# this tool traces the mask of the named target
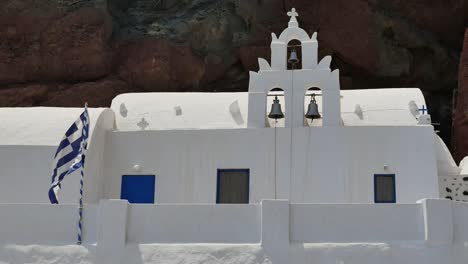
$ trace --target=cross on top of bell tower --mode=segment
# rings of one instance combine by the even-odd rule
[[[291,11],[290,11],[286,14],[291,17],[295,17],[299,16],[298,13],[297,13],[295,8],[292,8]]]
[[[296,18],[297,17],[300,15],[297,13],[295,8],[292,8],[291,11],[290,11],[286,14],[291,17],[289,23],[288,22],[288,27],[298,27],[298,22]]]

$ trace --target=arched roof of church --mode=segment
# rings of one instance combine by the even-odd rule
[[[107,123],[113,122],[114,116],[117,130],[126,131],[137,131],[142,129],[138,124],[144,118],[147,123],[146,130],[196,129],[223,129],[246,128],[248,116],[248,93],[243,91],[238,93],[136,93],[119,95],[113,100],[111,108],[114,114],[109,109],[101,108],[89,108],[92,130],[105,119]],[[341,116],[345,126],[409,126],[417,124],[417,120],[410,110],[409,104],[412,100],[419,107],[426,105],[420,89],[410,88],[400,88],[398,89],[351,90],[341,90]],[[35,108],[0,108],[0,145],[56,145],[60,141],[68,127],[76,120],[83,109],[75,108],[33,107]],[[358,104],[363,115],[355,113]],[[318,96],[318,103],[321,103]]]
[[[141,129],[138,124],[144,118],[145,130],[196,129],[219,129],[246,128],[248,116],[248,92],[238,93],[135,93],[118,95],[113,101],[111,107],[115,113],[117,130],[132,131]],[[424,98],[420,90],[416,88],[393,88],[389,89],[341,90],[341,116],[345,126],[408,126],[417,125],[416,114],[411,112],[410,103],[413,102],[418,108],[426,105]],[[357,104],[361,111],[361,115],[356,112]],[[321,103],[318,96],[318,103]]]
[[[247,123],[248,93],[131,93],[118,95],[112,102],[111,109],[115,111],[117,130],[141,130],[138,124],[144,118],[147,124],[146,130],[192,129],[202,129],[245,128]],[[231,112],[237,113],[242,119],[236,122],[232,116]]]
[[[53,146],[58,145],[67,130],[76,120],[83,111],[83,108],[69,108],[47,107],[33,107],[29,108],[0,108],[0,145],[22,145]],[[89,108],[90,122],[90,129],[91,141],[94,130],[100,127],[101,122],[113,122],[113,115],[111,110],[107,108]]]

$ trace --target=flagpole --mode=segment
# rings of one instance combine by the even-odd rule
[[[80,172],[81,172],[80,185],[80,189],[79,208],[79,213],[78,228],[77,241],[77,245],[81,245],[82,243],[82,229],[83,211],[83,187],[84,173],[84,169],[82,166]]]
[[[82,243],[83,219],[83,198],[84,176],[85,153],[87,149],[87,144],[82,141],[82,144],[81,149],[82,147],[81,160],[82,164],[80,168],[80,173],[81,175],[80,180],[79,201],[79,206],[78,210],[79,216],[78,222],[77,239],[77,245],[81,245]],[[87,109],[88,105],[86,101],[85,106],[85,112],[88,119],[89,120]],[[87,132],[84,128],[83,131],[84,135],[86,138],[88,137]]]

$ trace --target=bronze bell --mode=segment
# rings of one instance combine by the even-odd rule
[[[277,96],[275,96],[275,98],[273,101],[273,102],[270,113],[269,113],[268,117],[274,119],[280,119],[284,118],[284,115],[281,109],[281,105]]]
[[[291,51],[290,56],[288,60],[289,63],[294,64],[298,63],[299,61],[297,54],[298,53],[294,50],[292,50],[292,53]]]
[[[321,118],[321,117],[318,110],[318,106],[315,99],[315,94],[312,94],[311,96],[311,100],[308,106],[308,109],[306,114],[305,115],[306,118],[309,119],[313,120],[314,119]]]

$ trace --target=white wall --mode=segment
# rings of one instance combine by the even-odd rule
[[[127,235],[127,242],[132,243],[259,243],[260,239],[261,225],[260,226],[261,216],[260,205],[166,205],[129,205]]]
[[[468,240],[468,230],[467,226],[468,216],[468,203],[464,202],[453,202],[452,204],[453,220],[453,227],[454,241],[457,242],[467,242]]]
[[[17,204],[0,204],[0,244],[60,244],[65,245],[76,244],[77,240],[78,214],[78,208],[74,205]],[[83,211],[83,242],[90,244],[96,242],[97,228],[97,205],[86,205]]]
[[[345,243],[358,242],[407,241],[424,240],[424,235],[423,217],[421,206],[416,204],[379,204],[375,205],[367,204],[292,204],[290,209],[291,211],[291,241],[306,243],[321,243],[326,242]]]
[[[432,127],[354,127],[332,128],[298,128],[294,130],[293,142],[294,146],[291,185],[291,202],[326,203],[331,202],[372,203],[374,199],[374,174],[396,174],[396,197],[397,203],[411,203],[424,198],[438,198],[438,183],[435,150],[432,144],[434,135]],[[387,169],[383,169],[386,164]]]
[[[121,184],[122,175],[131,174],[156,174],[155,202],[160,203],[216,203],[216,190],[217,168],[250,168],[250,203],[257,203],[263,198],[274,198],[273,180],[274,176],[274,146],[273,142],[274,138],[273,130],[243,130],[155,131],[129,132],[112,132],[108,134],[107,140],[105,171],[106,177],[107,197],[113,199],[120,198]],[[142,167],[140,172],[133,171],[134,164],[138,164]]]
[[[0,172],[0,201],[3,203],[50,203],[48,196],[48,192],[51,182],[53,157],[56,151],[56,146],[0,146],[0,159],[1,163]],[[62,185],[62,190],[60,194],[60,201],[64,203],[77,203],[79,191],[79,174],[75,174],[65,180]]]
[[[81,262],[90,263],[205,263],[210,261],[236,263],[290,263],[294,264],[317,263],[377,263],[397,264],[422,262],[433,264],[445,263],[460,264],[467,262],[468,228],[465,223],[468,216],[468,205],[447,200],[423,200],[415,204],[363,205],[317,204],[291,204],[284,200],[267,200],[255,205],[133,205],[121,200],[102,200],[98,206],[85,206],[84,237],[85,244],[81,247],[75,246],[76,238],[77,207],[72,205],[0,204],[0,261],[8,263],[60,263],[64,264]]]
[[[257,203],[263,199],[288,199],[296,203],[334,203],[373,203],[373,176],[377,173],[396,173],[397,203],[413,203],[419,199],[438,197],[437,170],[433,128],[429,126],[385,127],[348,127],[276,128],[276,178],[275,173],[275,128],[210,130],[154,131],[126,132],[114,131],[106,133],[113,125],[112,113],[108,112],[97,125],[88,153],[85,180],[85,203],[95,203],[101,198],[120,198],[121,176],[128,174],[156,174],[156,203],[215,203],[216,191],[217,169],[250,168],[250,203]],[[8,203],[48,203],[47,192],[50,184],[51,166],[56,146],[0,146],[0,181],[0,201]],[[64,180],[60,200],[64,203],[74,203],[78,202],[79,172]],[[143,170],[137,172],[132,169],[135,164],[139,164]]]
[[[396,174],[396,197],[398,203],[413,203],[422,198],[439,198],[435,149],[432,144],[434,135],[433,128],[428,126],[414,126],[410,127],[334,127],[294,128],[292,138],[290,128],[277,128],[276,181],[274,148],[275,128],[255,129],[205,130],[170,131],[110,132],[107,137],[105,161],[106,193],[107,198],[120,198],[122,175],[133,174],[156,174],[155,203],[215,203],[216,193],[217,169],[250,168],[250,203],[257,203],[261,200],[275,198],[275,180],[276,182],[276,198],[288,199],[296,203],[374,203],[374,174]],[[143,170],[138,172],[133,170],[134,164],[139,164]]]
[[[5,203],[50,203],[48,195],[53,170],[52,166],[54,157],[59,141],[54,145],[0,145],[0,202]],[[114,121],[113,112],[108,109],[100,109],[90,112],[96,114],[92,117],[91,128],[92,136],[91,136],[86,160],[85,179],[85,186],[84,199],[85,203],[97,203],[100,198],[104,198],[104,191],[103,172],[105,141],[106,131],[114,128]],[[79,187],[80,173],[76,172],[71,175],[66,177],[62,183],[62,188],[59,195],[59,203],[78,203],[79,195]],[[63,135],[72,123],[67,123],[61,122],[58,126],[62,125]],[[53,127],[54,137],[58,132],[59,128]]]
[[[422,200],[415,204],[383,204],[379,205],[351,204],[291,204],[285,200],[264,200],[261,204],[239,205],[187,205],[178,204],[144,205],[129,204],[123,200],[102,200],[99,205],[85,205],[83,227],[85,244],[108,243],[119,245],[120,241],[106,241],[101,238],[107,234],[121,234],[122,245],[129,243],[171,243],[175,244],[206,243],[229,243],[238,244],[261,243],[265,246],[280,243],[320,243],[388,243],[408,241],[431,241],[439,244],[463,243],[468,242],[468,227],[465,223],[468,216],[468,205],[464,203],[433,199],[435,200]],[[77,205],[5,204],[0,204],[0,244],[76,244],[78,213]],[[116,223],[117,219],[128,219],[117,225],[106,225],[103,221],[111,220]],[[284,231],[285,235],[277,236]]]
[[[104,160],[107,131],[113,130],[115,123],[114,112],[106,108],[98,118],[93,129],[93,133],[91,137],[86,157],[84,189],[84,203],[98,203],[99,199],[105,198],[104,187]]]

